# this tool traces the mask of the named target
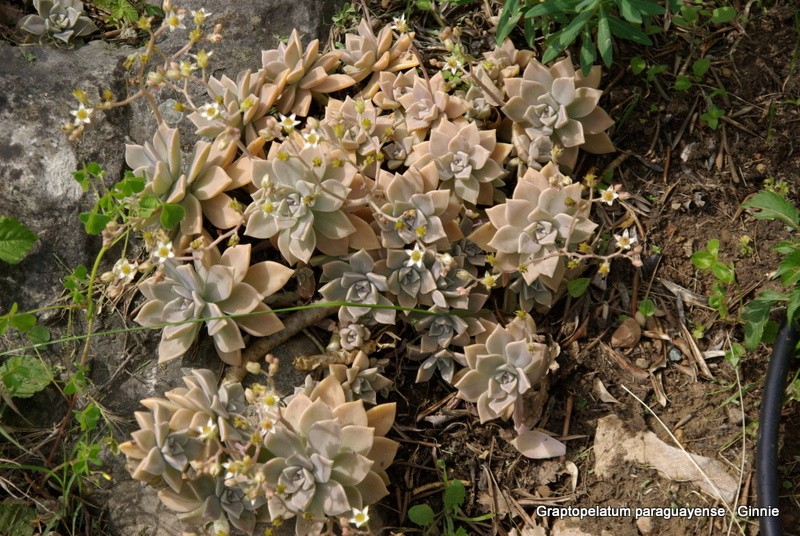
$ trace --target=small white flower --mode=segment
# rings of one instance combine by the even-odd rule
[[[266,391],[261,401],[264,407],[268,410],[276,410],[279,406],[281,399],[279,395],[270,389]]]
[[[316,129],[311,129],[308,133],[303,135],[306,142],[303,148],[310,148],[308,147],[314,148],[318,147],[321,140],[321,138]]]
[[[198,67],[204,69],[208,67],[209,62],[210,58],[213,54],[213,51],[207,53],[204,49],[195,54],[190,54],[190,56],[196,60]]]
[[[185,15],[183,14],[179,14],[174,11],[169,11],[165,14],[164,23],[169,27],[170,31],[174,31],[177,29],[186,29],[182,22]]]
[[[296,114],[292,114],[288,116],[282,115],[284,114],[279,114],[280,120],[279,124],[283,129],[286,133],[292,132],[296,126],[301,122],[296,120]]]
[[[480,279],[480,283],[483,284],[486,289],[489,290],[496,286],[497,282],[497,277],[489,272],[486,272],[483,278]]]
[[[601,201],[611,206],[620,195],[615,191],[613,186],[602,191],[600,195]]]
[[[92,121],[90,116],[93,111],[93,108],[86,108],[83,103],[80,103],[78,109],[70,111],[70,114],[75,117],[74,123],[76,127],[82,124],[88,124]]]
[[[197,69],[197,65],[193,63],[188,60],[183,60],[180,64],[179,69],[180,67],[180,72],[183,77],[188,77],[192,75],[193,71]]]
[[[399,17],[393,17],[393,23],[390,28],[401,33],[406,33],[409,31],[409,27],[405,18],[405,14],[403,14]]]
[[[604,261],[599,267],[598,269],[598,273],[601,277],[605,277],[610,271],[610,264],[608,261]]]
[[[418,243],[416,243],[413,250],[404,250],[409,257],[404,266],[411,267],[415,266],[418,268],[423,268],[423,261],[425,250],[421,249]]]
[[[365,506],[362,511],[356,508],[353,508],[353,517],[348,521],[353,524],[358,528],[361,528],[369,522],[368,507],[369,506]]]
[[[459,58],[454,55],[451,55],[445,58],[445,70],[450,71],[453,75],[458,74],[463,66],[463,61]]]
[[[263,438],[275,432],[275,421],[269,417],[265,417],[260,423],[260,428],[259,435]]]
[[[204,118],[209,120],[213,120],[218,119],[221,115],[221,111],[219,106],[216,102],[212,102],[202,106],[199,110],[200,115]]]
[[[132,281],[136,274],[138,266],[136,262],[131,263],[126,260],[128,259],[119,259],[115,264],[112,270],[112,272],[118,280],[121,280],[127,283]]]
[[[629,229],[625,229],[621,235],[614,235],[615,240],[618,248],[624,250],[630,250],[632,245],[636,244],[637,240],[636,236],[630,236]]]
[[[159,241],[153,253],[156,258],[157,264],[162,264],[168,259],[174,258],[175,256],[173,249],[173,245],[171,241]]]
[[[198,438],[201,440],[214,439],[217,435],[218,430],[216,425],[211,418],[205,425],[201,425],[196,428],[199,433]]]
[[[202,8],[191,12],[194,21],[197,26],[201,26],[205,22],[206,18],[212,14],[212,13],[204,11],[206,10]]]

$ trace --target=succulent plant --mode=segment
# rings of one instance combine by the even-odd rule
[[[361,348],[365,342],[369,340],[371,334],[369,329],[364,325],[357,323],[353,323],[339,328],[339,340],[342,349],[350,351]]]
[[[466,110],[466,103],[458,97],[450,95],[445,88],[445,81],[443,75],[439,72],[432,76],[429,81],[416,76],[411,91],[395,98],[401,105],[404,111],[408,132],[420,131],[425,132],[442,116],[452,120],[463,115]]]
[[[471,345],[464,348],[468,369],[454,385],[458,390],[459,398],[476,403],[481,423],[497,418],[508,419],[516,412],[521,415],[522,396],[543,379],[558,353],[557,346],[535,341],[532,328],[522,329],[517,325],[506,328],[497,325],[483,343]]]
[[[84,13],[83,3],[78,0],[32,0],[37,13],[25,16],[19,22],[19,27],[25,32],[42,37],[51,37],[68,44],[72,41],[81,42],[82,38],[98,30],[96,26]]]
[[[345,74],[332,74],[340,62],[341,52],[334,51],[319,55],[319,40],[313,40],[304,50],[297,30],[293,30],[287,42],[279,45],[277,49],[262,52],[262,69],[266,76],[266,82],[275,86],[276,90],[268,87],[268,91],[276,91],[280,95],[275,104],[281,114],[294,114],[305,117],[308,113],[313,95],[331,93],[352,86],[356,80]]]
[[[223,75],[220,79],[209,77],[208,82],[208,94],[212,101],[218,103],[221,109],[220,118],[215,120],[197,110],[187,117],[198,127],[196,133],[200,136],[215,138],[221,134],[227,128],[236,128],[242,131],[248,143],[257,138],[257,123],[265,116],[276,100],[277,95],[276,86],[272,85],[265,85],[265,76],[263,72],[252,73],[248,70],[240,72],[235,81]]]
[[[397,109],[402,106],[398,100],[399,97],[411,93],[418,77],[414,71],[410,70],[405,72],[395,73],[384,71],[379,74],[378,86],[379,90],[373,97],[373,101],[376,106],[389,111]]]
[[[230,246],[221,256],[214,249],[191,264],[178,265],[172,259],[163,263],[163,279],[157,275],[140,284],[140,290],[148,300],[142,307],[135,320],[140,324],[150,326],[166,323],[177,323],[163,328],[159,352],[159,362],[165,362],[182,356],[194,342],[204,321],[221,360],[237,366],[241,361],[241,349],[245,347],[239,328],[253,335],[266,336],[279,330],[284,326],[263,302],[264,298],[282,288],[294,271],[278,263],[266,261],[250,266],[250,245]],[[225,315],[251,314],[231,319]]]
[[[576,73],[570,59],[566,58],[548,68],[533,59],[529,61],[522,77],[505,79],[505,91],[509,98],[502,110],[515,124],[515,129],[522,129],[532,144],[540,137],[547,138],[564,149],[558,162],[571,169],[575,166],[578,148],[597,154],[613,152],[613,145],[605,132],[613,123],[607,113],[597,105],[602,92],[596,89],[600,81],[600,67],[593,67],[589,75],[585,77],[580,72]]]
[[[132,440],[119,446],[121,452],[126,455],[129,470],[133,478],[155,485],[165,484],[175,491],[180,491],[183,481],[183,474],[188,468],[190,462],[199,454],[202,444],[197,439],[189,436],[188,430],[172,430],[169,424],[174,412],[166,404],[153,404],[153,412],[135,412],[134,414],[140,429],[132,433]]]
[[[494,130],[479,130],[475,123],[458,124],[443,119],[431,130],[430,141],[415,146],[416,158],[413,165],[420,167],[430,162],[435,162],[441,181],[440,188],[449,190],[459,199],[471,204],[491,204],[493,200],[493,183],[503,185],[499,181],[506,174],[502,163],[512,150],[510,145],[496,142]]]
[[[459,207],[455,204],[451,204],[448,190],[435,190],[436,173],[433,166],[428,166],[420,172],[415,168],[411,168],[404,175],[384,173],[378,182],[387,200],[381,207],[381,213],[376,218],[381,234],[382,245],[386,248],[400,248],[418,241],[430,246],[440,242],[445,250],[450,241],[461,238],[460,229],[452,223]],[[442,218],[449,223],[446,230]],[[427,177],[434,178],[432,185]]]
[[[484,59],[478,64],[493,81],[501,82],[506,79],[516,77],[522,69],[526,68],[528,64],[534,56],[533,52],[529,50],[517,50],[510,39],[505,39],[502,44],[495,46],[494,50],[483,53]]]
[[[252,194],[253,201],[244,212],[247,222],[245,234],[258,238],[276,238],[278,248],[286,260],[292,264],[298,261],[308,262],[316,248],[326,254],[339,256],[347,254],[349,247],[374,247],[378,245],[376,235],[357,214],[344,212],[343,207],[355,177],[355,169],[341,152],[325,144],[305,147],[298,151],[293,151],[300,133],[295,133],[293,137],[270,150],[270,160],[253,162],[255,176],[262,177],[261,188]]]
[[[395,296],[397,301],[402,307],[412,308],[437,288],[435,278],[431,271],[436,260],[436,254],[432,249],[420,248],[419,244],[415,244],[413,248],[400,249],[391,249],[386,251],[386,260],[376,263],[376,272],[386,276],[387,290]]]
[[[396,311],[392,309],[375,308],[368,305],[392,306],[391,302],[380,293],[387,291],[386,277],[372,272],[375,265],[374,258],[365,250],[361,250],[349,256],[348,262],[340,261],[333,261],[326,263],[323,267],[322,281],[329,282],[318,290],[327,301],[344,301],[357,304],[364,304],[365,306],[350,305],[340,307],[338,315],[340,323],[345,324],[356,322],[362,323],[375,322],[392,325],[395,321]]]
[[[342,386],[347,400],[360,400],[373,405],[377,405],[376,393],[380,391],[386,391],[393,382],[380,374],[382,367],[374,366],[369,357],[363,351],[359,351],[350,366],[339,364],[333,364],[329,366],[330,374],[335,376]]]
[[[218,143],[196,142],[188,168],[183,168],[179,130],[170,128],[164,122],[156,132],[152,142],[147,142],[143,145],[126,145],[126,162],[133,170],[135,175],[146,177],[147,182],[144,193],[156,196],[161,202],[181,204],[186,214],[181,222],[181,232],[187,236],[199,234],[202,230],[202,219],[204,215],[217,227],[223,229],[231,228],[241,222],[241,214],[233,208],[232,198],[224,192],[246,185],[246,181],[232,179],[223,169],[233,161],[237,145],[229,143],[220,151]]]
[[[360,22],[357,34],[346,34],[345,39],[345,46],[342,50],[343,71],[358,83],[370,76],[370,80],[362,91],[362,95],[369,98],[375,93],[381,73],[410,69],[418,65],[417,57],[409,50],[413,39],[413,34],[404,33],[395,41],[390,26],[384,26],[376,36],[365,17]]]
[[[456,363],[462,366],[466,366],[466,362],[463,354],[455,352],[447,348],[443,348],[425,357],[418,370],[416,378],[417,383],[427,382],[432,378],[435,371],[438,370],[442,378],[448,383],[452,383],[455,372],[455,367]]]
[[[275,457],[266,462],[263,469],[266,484],[276,492],[267,502],[272,519],[297,516],[296,532],[297,536],[319,534],[324,520],[330,516],[352,516],[352,511],[374,503],[387,494],[385,469],[393,460],[398,447],[397,443],[384,437],[394,420],[395,404],[383,404],[366,411],[362,401],[347,402],[344,390],[335,376],[329,376],[314,388],[310,397],[302,393],[296,394],[282,411],[282,417],[271,434],[264,439],[264,446]]]
[[[558,253],[560,247],[572,248],[590,237],[596,226],[589,218],[589,206],[581,201],[581,184],[562,185],[567,182],[552,162],[540,171],[530,168],[519,180],[512,197],[502,204],[493,206],[486,211],[490,221],[474,232],[469,238],[486,250],[496,251],[497,265],[502,272],[509,273],[520,272],[526,283],[531,284],[538,279],[554,292],[558,292],[564,276],[566,263]]]

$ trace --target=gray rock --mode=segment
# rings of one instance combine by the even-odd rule
[[[225,75],[235,80],[239,72],[248,69],[255,71],[261,67],[261,50],[275,48],[281,39],[286,39],[295,28],[300,32],[304,44],[318,37],[324,44],[333,15],[344,5],[344,0],[301,0],[290,2],[275,0],[238,0],[234,3],[227,0],[177,0],[172,3],[188,10],[204,9],[212,14],[203,27],[209,31],[217,24],[221,24],[223,39],[219,44],[203,44],[202,48],[213,52],[210,74],[216,77]],[[151,110],[144,101],[139,101],[133,107],[134,119],[131,130],[131,138],[138,143],[150,140],[156,128],[156,123]],[[188,33],[193,26],[190,13],[185,20],[186,29],[168,33],[158,45],[165,53],[173,53],[185,45]],[[180,123],[183,143],[192,145],[197,138],[192,135],[194,128],[190,121]],[[165,89],[161,103],[172,93]],[[201,96],[202,92],[195,92],[192,96]]]
[[[0,44],[0,121],[4,126],[0,135],[0,214],[21,220],[41,238],[32,253],[18,265],[10,266],[0,263],[0,311],[7,310],[15,300],[22,310],[51,304],[63,291],[61,279],[79,264],[89,265],[100,245],[99,237],[87,237],[78,218],[78,213],[91,207],[94,202],[93,195],[83,192],[70,173],[83,163],[94,161],[104,164],[110,178],[119,177],[124,163],[122,148],[127,131],[129,112],[122,110],[100,115],[81,140],[70,143],[59,126],[73,118],[68,112],[78,106],[71,92],[78,87],[97,99],[97,88],[110,88],[117,96],[126,93],[121,63],[129,51],[115,48],[103,42],[94,42],[75,51],[67,51],[35,47],[26,49],[37,59],[25,61],[19,49]]]

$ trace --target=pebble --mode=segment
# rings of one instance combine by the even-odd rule
[[[648,516],[642,516],[636,520],[636,524],[639,531],[643,535],[648,535],[653,533],[653,527],[652,518]]]

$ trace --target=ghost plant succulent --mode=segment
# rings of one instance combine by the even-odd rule
[[[293,264],[299,261],[308,262],[316,248],[329,255],[346,255],[349,246],[376,246],[377,240],[367,224],[355,214],[345,212],[345,206],[356,172],[343,153],[326,144],[314,146],[310,145],[297,150],[299,133],[270,150],[271,159],[253,162],[253,175],[261,178],[260,189],[252,194],[253,201],[244,212],[247,222],[245,234],[258,238],[275,238],[280,252],[287,261]]]
[[[235,209],[231,197],[224,192],[246,185],[243,181],[234,181],[226,172],[224,168],[232,163],[236,149],[235,143],[226,143],[221,151],[218,143],[197,142],[187,168],[183,166],[179,130],[170,128],[164,122],[156,132],[152,142],[147,142],[143,145],[126,145],[126,161],[137,176],[143,176],[148,180],[143,194],[155,195],[161,202],[181,204],[185,212],[180,231],[187,236],[199,234],[202,230],[202,220],[205,215],[216,227],[224,229],[232,228],[241,222],[242,215]]]
[[[578,147],[596,155],[611,152],[615,149],[605,131],[614,123],[608,115],[598,104],[602,91],[596,89],[600,81],[600,67],[593,67],[588,76],[584,77],[581,72],[576,72],[568,57],[548,68],[531,58],[521,78],[505,78],[505,90],[509,100],[502,109],[513,122],[518,145],[525,143],[537,144],[540,137],[549,138],[552,143],[564,149],[558,162],[571,170],[576,165]]]
[[[394,324],[396,313],[395,309],[370,307],[370,305],[390,306],[393,304],[381,293],[387,291],[387,281],[385,276],[374,273],[375,262],[371,255],[364,249],[349,256],[348,262],[340,261],[331,261],[323,266],[322,281],[329,282],[318,290],[327,301],[336,302],[342,301],[361,305],[347,305],[339,308],[339,319],[342,324],[349,324],[355,322],[366,324],[373,323]]]
[[[490,221],[471,234],[470,239],[486,250],[496,252],[497,266],[502,272],[509,273],[519,272],[528,285],[538,280],[554,292],[560,289],[566,270],[566,260],[558,253],[562,248],[571,249],[591,236],[596,226],[589,218],[589,204],[581,201],[581,184],[564,184],[568,182],[564,176],[555,172],[555,163],[549,163],[541,172],[531,168],[518,181],[511,199],[487,209],[486,213]]]
[[[503,184],[500,180],[506,173],[501,165],[512,149],[510,144],[496,143],[495,130],[479,130],[476,124],[471,122],[458,124],[442,118],[430,134],[430,141],[419,144],[413,149],[416,156],[414,166],[421,167],[430,162],[435,162],[441,181],[440,188],[449,190],[459,199],[471,205],[482,204],[490,204],[493,200],[493,186],[498,186]]]
[[[81,42],[82,38],[99,30],[96,26],[85,14],[83,4],[80,0],[32,0],[37,13],[25,16],[19,22],[20,29],[28,33],[41,37],[51,37],[68,44],[72,41]]]
[[[496,418],[507,419],[513,416],[517,430],[523,431],[522,442],[515,444],[520,451],[529,456],[538,452],[532,442],[538,443],[544,434],[538,433],[523,435],[529,430],[523,421],[525,395],[539,384],[553,365],[559,350],[557,345],[542,342],[535,336],[535,325],[528,315],[522,318],[516,318],[505,328],[498,325],[483,342],[465,347],[464,351],[468,369],[460,373],[454,385],[458,390],[458,397],[477,404],[479,416],[482,423]],[[554,440],[555,449],[546,451],[541,457],[556,456],[563,445]]]
[[[227,363],[237,365],[241,363],[241,350],[245,345],[239,328],[255,336],[266,336],[279,330],[284,326],[262,301],[282,287],[292,274],[292,270],[278,263],[266,261],[250,266],[250,245],[239,245],[227,248],[221,256],[213,248],[190,264],[177,265],[172,259],[163,263],[163,274],[158,274],[140,284],[140,289],[147,299],[135,320],[142,325],[149,326],[171,323],[163,329],[159,351],[159,361],[164,362],[180,357],[187,352],[200,331],[202,324],[206,324],[220,358]],[[250,315],[231,318],[226,315]]]
[[[274,457],[264,464],[265,484],[274,491],[268,505],[272,519],[297,516],[296,532],[297,536],[319,534],[327,518],[337,516],[352,517],[353,511],[374,503],[387,494],[388,479],[385,470],[392,462],[398,447],[397,443],[384,437],[394,421],[395,404],[383,404],[366,411],[361,400],[347,402],[344,391],[336,376],[329,376],[314,388],[310,396],[300,393],[294,396],[281,413],[281,418],[264,441],[265,447]]]
[[[391,380],[380,374],[382,368],[376,364],[362,351],[358,351],[350,366],[342,364],[331,364],[329,368],[330,374],[335,377],[341,384],[348,401],[361,400],[372,405],[377,405],[376,393],[386,391],[392,384]]]
[[[300,40],[299,34],[295,28],[286,43],[280,43],[277,49],[262,52],[262,70],[266,76],[266,83],[276,87],[267,89],[280,95],[275,104],[279,112],[287,115],[291,113],[301,116],[307,116],[314,95],[320,95],[338,91],[354,85],[355,80],[347,74],[332,74],[340,63],[341,52],[333,51],[319,55],[319,40],[314,40],[304,49]]]

